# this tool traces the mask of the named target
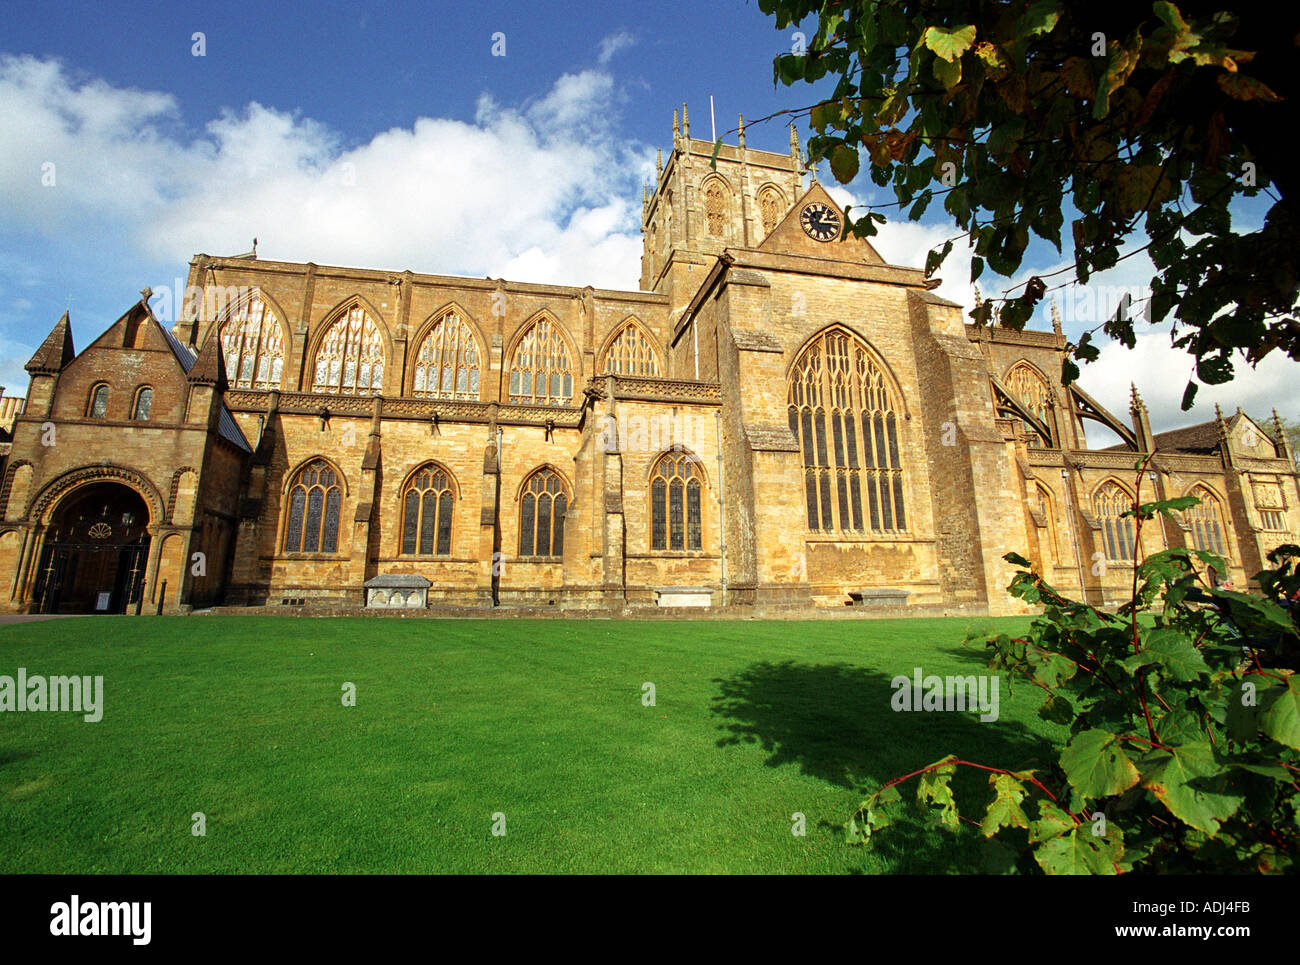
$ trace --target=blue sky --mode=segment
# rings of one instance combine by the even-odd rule
[[[638,284],[640,184],[652,175],[655,150],[670,144],[672,109],[688,101],[694,136],[709,137],[709,94],[714,96],[719,134],[734,130],[738,111],[750,119],[815,101],[811,88],[773,88],[771,60],[791,42],[751,1],[704,3],[337,3],[73,3],[9,4],[0,43],[0,316],[0,380],[11,394],[25,392],[24,361],[66,307],[80,348],[126,310],[143,286],[170,290],[194,253],[233,254],[246,251],[255,235],[265,258],[629,288]],[[1113,348],[1085,371],[1084,386],[1123,415],[1129,378],[1138,378],[1158,428],[1190,421],[1176,407],[1190,362],[1166,349],[1168,337],[1149,334],[1135,353]],[[1269,360],[1226,390],[1206,391],[1192,418],[1202,417],[1217,398],[1227,406],[1296,408],[1285,388],[1298,374],[1295,363]],[[955,233],[936,204],[923,224],[888,225],[877,245],[892,262],[922,265],[926,249]],[[1077,297],[1077,324],[1067,306],[1067,333],[1087,327],[1108,296],[1149,279],[1150,263],[1136,257],[1098,281],[1097,295]],[[968,264],[959,245],[944,270],[944,294],[969,304]],[[785,151],[787,127],[778,121],[748,129],[749,146]],[[885,200],[864,176],[835,195],[843,202]],[[1048,271],[1064,261],[1041,242],[1031,250],[1025,270]],[[505,57],[492,55],[497,32],[505,35]],[[193,56],[196,32],[203,33],[204,56]],[[52,162],[54,185],[41,183]]]

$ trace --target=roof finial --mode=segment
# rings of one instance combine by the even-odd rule
[[[682,119],[683,137],[689,139],[690,135],[689,118],[687,106],[684,101],[682,109]]]
[[[252,250],[252,257],[255,259],[257,256],[257,252],[258,240],[256,237],[253,239]]]
[[[675,142],[680,136],[679,121],[678,116],[678,112],[675,107],[673,110],[673,137]]]
[[[745,127],[743,113],[739,115],[738,139],[738,143],[741,148],[745,148]]]
[[[797,159],[800,155],[799,139],[795,125],[792,121],[789,126],[790,130],[790,146],[791,156]]]
[[[974,292],[975,308],[978,309],[982,306],[984,300],[979,286],[977,284],[973,286]]]
[[[1223,417],[1221,409],[1219,403],[1216,402],[1214,408],[1215,412],[1216,420],[1223,423]]]
[[[657,149],[656,166],[656,171],[657,177],[662,175],[663,168],[662,151]]]
[[[1054,296],[1050,300],[1052,324],[1054,333],[1058,335],[1062,335],[1062,325],[1058,306]]]

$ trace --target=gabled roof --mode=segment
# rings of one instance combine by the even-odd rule
[[[886,265],[885,261],[866,239],[850,235],[845,238],[841,227],[841,237],[823,243],[808,236],[801,226],[800,219],[804,208],[811,203],[820,202],[842,215],[842,209],[818,182],[814,181],[757,248],[757,250],[777,254],[802,254],[831,260],[880,265]]]

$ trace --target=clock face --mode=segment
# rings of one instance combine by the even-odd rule
[[[800,223],[806,233],[812,238],[821,242],[826,242],[834,239],[839,235],[841,227],[840,215],[833,209],[822,202],[812,202],[804,207],[800,215]]]

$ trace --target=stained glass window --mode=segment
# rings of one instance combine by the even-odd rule
[[[1185,511],[1185,519],[1190,527],[1191,540],[1193,548],[1215,554],[1221,557],[1226,556],[1225,548],[1223,515],[1220,501],[1205,487],[1197,486],[1190,495],[1199,498],[1201,502]]]
[[[511,366],[509,396],[512,403],[542,405],[570,405],[573,397],[573,375],[568,347],[555,322],[543,316],[531,326],[519,343]]]
[[[439,319],[426,336],[418,352],[414,376],[413,393],[418,397],[474,400],[479,399],[480,364],[477,345],[468,324],[456,313],[451,312]]]
[[[317,459],[310,462],[297,473],[289,490],[288,513],[285,528],[284,553],[337,553],[341,506],[341,490],[335,470],[323,460]]]
[[[234,388],[253,389],[280,389],[284,355],[281,324],[259,294],[254,293],[233,312],[222,324],[219,331],[229,384]]]
[[[660,371],[657,352],[639,324],[633,320],[629,320],[611,343],[606,353],[602,371],[606,374],[651,377],[658,377]]]
[[[857,336],[836,327],[817,337],[801,354],[792,371],[789,396],[789,426],[800,443],[804,468],[804,493],[809,529],[821,532],[899,532],[907,529],[903,473],[901,465],[897,407],[883,371]]]
[[[1114,562],[1129,562],[1133,561],[1135,533],[1133,516],[1123,517],[1123,513],[1133,511],[1133,498],[1115,482],[1107,482],[1093,494],[1093,507],[1094,513],[1101,525],[1102,543],[1107,560]]]
[[[403,497],[402,555],[449,555],[451,550],[451,530],[454,496],[449,472],[432,462],[414,473],[408,481]]]
[[[133,411],[133,419],[137,421],[148,421],[150,417],[153,394],[152,388],[148,387],[143,387],[138,390]]]
[[[671,451],[660,456],[651,473],[651,550],[700,550],[702,546],[702,488],[703,476],[698,463],[693,455],[679,451]]]
[[[104,418],[106,414],[108,399],[109,389],[107,385],[101,383],[93,388],[91,395],[91,400],[89,408],[89,415],[93,418]]]
[[[563,481],[556,471],[545,468],[538,470],[526,481],[521,498],[520,519],[520,557],[558,557],[563,555],[563,529],[567,506],[567,496]]]
[[[385,348],[382,336],[376,324],[360,305],[355,305],[331,326],[318,347],[312,391],[317,392],[354,395],[380,392],[383,383]]]

